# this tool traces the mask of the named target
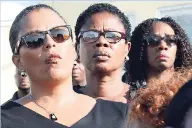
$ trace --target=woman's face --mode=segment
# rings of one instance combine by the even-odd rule
[[[115,70],[121,69],[123,66],[125,58],[127,55],[129,51],[130,47],[130,42],[126,42],[126,40],[124,39],[118,39],[120,40],[112,43],[110,43],[110,41],[118,38],[118,37],[123,36],[119,33],[124,33],[125,35],[125,29],[122,23],[118,17],[114,15],[107,12],[102,12],[94,14],[86,21],[86,22],[81,29],[81,32],[86,31],[88,31],[88,33],[81,34],[80,43],[80,53],[79,51],[81,61],[90,72],[103,72],[108,73]],[[98,34],[99,35],[99,32],[105,32],[105,37],[104,35],[98,36],[97,35]],[[117,31],[115,32],[108,32],[110,31]],[[96,35],[98,38],[96,40]],[[86,41],[89,40],[91,41]]]
[[[149,67],[152,68],[159,70],[163,70],[168,69],[174,66],[176,55],[177,50],[176,39],[174,31],[169,25],[162,22],[157,22],[152,24],[152,31],[150,36],[148,37],[148,41],[147,54]]]
[[[75,84],[79,84],[85,81],[86,81],[85,69],[83,65],[80,61],[79,58],[75,63],[73,67],[72,74],[72,79],[74,83],[73,86]]]
[[[76,56],[75,51],[71,37],[63,42],[57,43],[53,40],[49,34],[46,34],[45,38],[44,43],[42,46],[35,48],[29,48],[25,45],[22,45],[19,51],[19,56],[15,57],[14,61],[16,65],[19,69],[24,69],[27,73],[32,81],[46,81],[66,79],[67,77],[71,77],[73,64]],[[19,38],[28,33],[34,32],[45,31],[49,30],[55,27],[63,25],[67,25],[66,24],[56,13],[49,9],[38,9],[40,10],[35,10],[29,13],[21,22],[21,29],[19,33]],[[67,33],[69,29],[64,29],[62,28]],[[60,30],[61,28],[57,28]],[[52,30],[55,31],[55,29]]]

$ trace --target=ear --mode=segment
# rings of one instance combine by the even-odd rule
[[[18,70],[21,66],[20,65],[20,55],[13,55],[12,57],[12,61],[17,68]]]
[[[125,46],[125,58],[127,56],[131,48],[131,42],[127,42]]]
[[[78,60],[80,57],[79,51],[80,47],[80,44],[79,43],[75,43],[75,48],[77,55]]]

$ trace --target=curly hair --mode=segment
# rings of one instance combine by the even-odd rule
[[[20,31],[21,27],[21,23],[20,25],[22,19],[23,19],[31,12],[35,10],[39,10],[43,8],[52,10],[53,11],[64,20],[65,23],[65,20],[63,18],[56,10],[49,6],[45,4],[36,4],[38,5],[34,5],[27,7],[20,12],[16,17],[12,24],[11,28],[10,29],[9,36],[9,40],[12,52],[14,54],[17,41],[18,41],[18,35]]]
[[[132,121],[135,120],[146,123],[152,126],[158,127],[166,125],[165,124],[165,112],[169,104],[173,97],[184,84],[191,79],[192,79],[192,69],[184,68],[178,69],[180,70],[175,71],[173,76],[168,82],[160,83],[159,80],[155,79],[144,89],[139,89],[139,93],[140,95],[134,99],[131,103],[131,108],[130,117]]]
[[[78,45],[79,43],[79,41],[78,36],[82,27],[91,16],[97,13],[106,12],[110,13],[118,17],[122,23],[126,31],[126,40],[129,41],[130,39],[131,25],[129,20],[128,17],[126,17],[124,13],[116,7],[110,4],[106,3],[96,3],[98,4],[94,4],[90,6],[85,10],[81,13],[77,19],[75,27],[75,31],[76,41]]]
[[[173,29],[175,33],[179,38],[177,45],[176,59],[175,60],[174,65],[175,69],[182,67],[191,67],[192,65],[192,47],[189,41],[189,39],[186,33],[185,32],[178,23],[170,17],[164,17],[160,19],[156,18],[151,18],[144,21],[137,26],[132,33],[132,35],[130,41],[132,44],[131,51],[130,49],[129,56],[130,60],[128,64],[126,65],[125,66],[127,70],[127,72],[126,72],[129,78],[129,84],[132,85],[131,83],[133,83],[137,81],[140,83],[141,83],[147,79],[147,72],[148,62],[146,49],[147,49],[146,37],[150,35],[150,33],[152,30],[152,24],[156,22],[162,22],[168,24]]]

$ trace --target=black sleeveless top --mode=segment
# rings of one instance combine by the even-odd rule
[[[96,105],[94,107],[87,115],[78,121],[70,127],[71,128],[127,128],[128,120],[128,104],[120,103],[121,102],[106,101],[108,100],[97,99]],[[17,103],[12,101],[8,101],[8,102],[1,106],[1,127],[4,128],[69,128],[68,126],[63,125],[59,123],[52,121],[37,113]]]

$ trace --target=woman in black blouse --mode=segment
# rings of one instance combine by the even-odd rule
[[[119,101],[124,103],[128,103],[128,93],[129,87],[126,83],[122,82],[122,75],[124,64],[128,59],[128,54],[131,47],[131,43],[129,42],[130,38],[131,25],[128,19],[123,12],[116,7],[110,4],[104,3],[100,3],[98,4],[94,4],[90,6],[81,13],[77,19],[75,30],[76,39],[77,45],[77,51],[81,61],[85,67],[87,84],[86,88],[79,89],[82,93],[90,96],[96,98],[101,98],[113,101]]]
[[[72,40],[72,32],[70,26],[65,21],[59,13],[49,6],[42,4],[41,4],[28,7],[18,14],[11,27],[9,39],[13,54],[12,61],[20,71],[28,74],[31,84],[31,93],[28,95],[16,101],[9,101],[1,106],[1,122],[3,128],[65,128],[69,127],[76,128],[125,128],[127,123],[127,105],[122,103],[106,101],[99,99],[96,100],[90,97],[80,94],[74,93],[72,86],[72,71],[74,60],[76,59],[76,55],[73,41]]]

